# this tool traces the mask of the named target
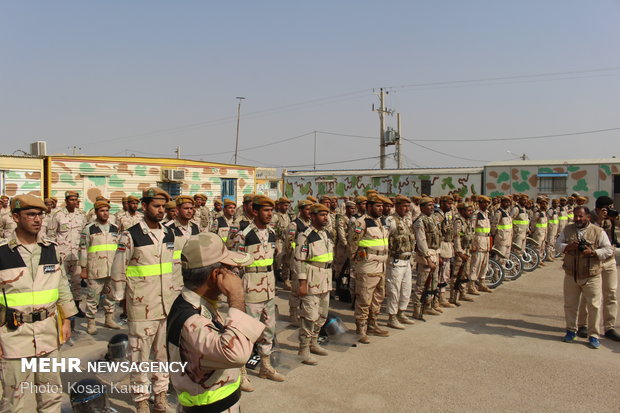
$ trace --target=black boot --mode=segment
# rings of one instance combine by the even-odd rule
[[[78,311],[78,313],[74,316],[80,318],[84,318],[86,317],[84,312],[80,309],[79,305],[80,301],[79,300],[75,300],[75,304]]]
[[[620,341],[620,335],[613,327],[605,332],[605,337],[610,339],[614,341]]]
[[[577,336],[581,338],[587,338],[588,336],[588,331],[586,326],[579,326],[577,332]]]

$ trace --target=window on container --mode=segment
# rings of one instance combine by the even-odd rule
[[[421,180],[421,191],[420,195],[425,194],[430,196],[431,194],[431,181],[429,180]]]
[[[566,193],[567,189],[567,174],[563,173],[551,173],[549,174],[538,174],[538,191],[541,193],[562,194]]]
[[[270,189],[278,189],[279,187],[279,182],[277,181],[270,181]]]
[[[158,185],[161,189],[165,190],[171,197],[175,197],[181,194],[181,183],[179,182],[162,182],[158,183]]]
[[[233,178],[221,178],[221,194],[222,200],[228,199],[236,201],[236,183],[237,179]]]

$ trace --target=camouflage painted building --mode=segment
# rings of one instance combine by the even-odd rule
[[[0,155],[0,193],[12,197],[16,195],[27,194],[42,196],[44,185],[44,162],[43,158],[35,156],[18,156]]]
[[[63,156],[46,156],[46,165],[47,181],[46,190],[49,195],[62,197],[65,191],[72,190],[79,192],[83,200],[81,207],[88,211],[99,194],[111,199],[114,212],[120,207],[121,198],[130,195],[141,196],[143,189],[152,186],[158,186],[168,191],[171,195],[204,193],[209,197],[207,204],[210,208],[215,198],[231,198],[240,203],[244,194],[255,192],[255,167],[222,164],[180,159],[168,158],[117,157],[93,156]]]
[[[282,193],[281,189],[282,183],[282,179],[277,172],[277,168],[271,168],[257,167],[255,179],[256,183],[256,193],[259,193],[268,196],[274,200],[280,198]]]

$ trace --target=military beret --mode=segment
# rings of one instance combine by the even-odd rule
[[[568,200],[574,200],[576,199],[572,196],[568,196],[567,199]]]
[[[376,204],[377,203],[382,203],[384,202],[384,198],[382,196],[375,194],[371,194],[368,198],[367,202]]]
[[[45,203],[49,202],[53,202],[54,201],[50,198],[45,198],[44,201]]]
[[[69,198],[74,196],[79,198],[79,193],[75,191],[66,191],[65,194],[65,199]]]
[[[185,244],[181,253],[181,260],[182,268],[189,269],[195,269],[209,266],[219,262],[227,265],[236,266],[246,266],[252,263],[253,259],[252,255],[241,252],[235,252],[228,250],[220,237],[216,234],[209,232],[201,232],[203,233],[191,236]],[[205,282],[207,277],[205,275]]]
[[[321,202],[325,200],[332,202],[331,201],[331,197],[328,195],[322,195],[319,199],[320,203]]]
[[[10,198],[6,195],[4,194],[0,196],[0,199],[8,199]]]
[[[412,201],[417,202],[421,199],[421,197],[416,195],[413,195],[411,198]]]
[[[312,196],[308,195],[310,196],[308,196],[305,198],[313,203],[317,203],[318,201],[318,199],[316,197]]]
[[[346,207],[354,207],[356,206],[355,202],[351,201],[346,201],[345,204]]]
[[[275,207],[275,202],[270,198],[263,195],[259,195],[255,196],[252,202],[253,204],[254,205],[263,207],[264,206],[268,206]]]
[[[109,209],[110,205],[109,202],[108,202],[104,200],[99,200],[94,203],[94,209],[97,210],[103,207],[108,207]]]
[[[536,203],[544,202],[548,202],[548,199],[546,197],[542,196],[538,196],[536,199]]]
[[[164,190],[158,187],[151,187],[146,189],[145,189],[142,194],[143,199],[147,198],[156,199],[161,199],[166,201],[167,203],[171,199],[169,194]]]
[[[411,202],[410,199],[403,195],[397,195],[395,198],[395,204],[400,204],[404,203],[408,204]]]
[[[140,202],[140,199],[138,197],[131,195],[130,194],[127,198],[127,201],[130,202],[135,201]]]
[[[286,203],[291,203],[291,200],[286,197],[280,197],[276,202],[277,204]]]
[[[511,196],[504,195],[500,197],[500,200],[504,200],[511,201],[513,200],[509,197]]]
[[[57,198],[52,196],[53,197],[49,197],[54,201],[56,202],[59,200]]]
[[[218,199],[217,199],[213,201],[214,205],[222,205],[222,201]]]
[[[587,201],[588,198],[584,196],[580,196],[576,197],[576,200],[584,202],[588,202]]]
[[[419,203],[420,205],[424,205],[430,203],[434,203],[434,202],[433,198],[426,196],[420,198]]]
[[[207,200],[207,196],[203,194],[195,194],[194,197],[194,199],[198,199],[198,198],[202,199],[206,201]]]
[[[166,210],[175,209],[176,207],[176,202],[174,201],[168,201],[165,206]]]
[[[127,202],[128,201],[128,197],[122,197],[121,201],[123,202]]]
[[[568,200],[564,197],[560,197],[559,200],[560,201],[566,201]]]
[[[18,195],[12,198],[10,203],[10,207],[12,212],[16,212],[21,210],[34,209],[39,209],[43,211],[47,210],[47,206],[46,206],[41,198],[37,197],[33,195],[26,194],[24,195]]]
[[[325,205],[318,203],[316,203],[312,205],[311,209],[311,213],[316,214],[320,213],[321,212],[329,212],[329,207],[328,209]]]
[[[95,198],[95,201],[99,201],[104,200],[110,202],[108,201],[110,200],[105,197],[101,195],[100,195]]]
[[[338,201],[339,197],[338,199],[338,196],[334,196],[336,195],[332,196],[331,195],[331,199],[337,201]]]
[[[306,199],[298,201],[298,207],[299,209],[304,208],[304,207],[313,205],[314,204],[310,201]]]
[[[461,210],[464,209],[468,208],[473,207],[471,203],[467,202],[462,202],[457,205],[457,209]]]
[[[388,197],[384,196],[379,196],[383,201],[383,203],[388,205],[393,206],[394,204],[392,200]]]
[[[191,196],[185,195],[179,195],[175,200],[176,205],[179,206],[185,203],[190,203],[193,205],[195,205],[194,197],[193,199]]]
[[[225,199],[224,202],[224,206],[231,205],[237,206],[235,205],[237,205],[235,201],[231,199]]]
[[[355,202],[359,204],[367,201],[368,200],[367,197],[363,196],[359,196],[355,197]]]
[[[452,196],[448,195],[443,195],[440,197],[440,201],[445,202],[454,201],[454,198]]]
[[[253,194],[245,194],[243,198],[243,202],[244,204],[252,202],[255,196],[255,194],[251,193]]]
[[[479,200],[477,201],[482,201],[491,202],[491,198],[487,197],[489,196],[483,195],[478,195],[477,199]]]
[[[378,192],[378,191],[374,189],[370,189],[366,191],[366,196],[372,195],[373,194],[377,194]]]

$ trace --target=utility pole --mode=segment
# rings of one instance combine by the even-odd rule
[[[382,87],[379,94],[380,102],[379,114],[380,120],[380,169],[385,169],[385,126],[384,113],[385,109],[384,104],[384,90]]]
[[[177,159],[181,159],[181,150],[180,146],[177,146],[175,152],[177,156]]]
[[[317,132],[315,129],[314,134],[314,170],[316,170],[316,157],[317,139]]]
[[[237,164],[238,148],[239,139],[240,121],[240,112],[241,104],[245,97],[236,97],[237,100],[238,98],[238,107],[237,118],[236,139],[235,150],[234,159],[234,163]]]
[[[401,124],[400,113],[397,113],[397,139],[396,143],[397,163],[397,167],[398,169],[402,169],[402,156],[401,149],[402,151],[401,140]]]

